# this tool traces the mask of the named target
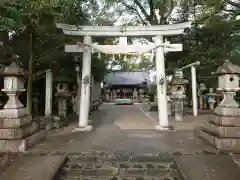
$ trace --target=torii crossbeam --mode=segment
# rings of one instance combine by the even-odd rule
[[[85,46],[88,46],[94,49],[94,52],[99,52],[107,54],[119,54],[136,53],[140,53],[138,54],[150,52],[153,50],[155,51],[157,47],[156,47],[154,43],[151,43],[147,45],[103,45],[93,44],[87,45],[83,44],[71,45],[65,45],[65,52],[71,53],[75,52],[79,53],[84,51]],[[182,51],[182,44],[163,44],[164,48],[164,53],[171,52]]]

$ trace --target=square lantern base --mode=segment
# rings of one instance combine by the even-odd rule
[[[37,132],[39,128],[39,124],[37,122],[33,121],[33,122],[27,125],[16,128],[0,128],[0,139],[7,139],[12,140],[21,139],[33,134],[33,133]]]
[[[197,136],[198,136],[212,145],[219,150],[223,151],[239,153],[240,151],[240,139],[238,138],[225,138],[219,137],[208,132],[203,129],[198,129],[197,132]]]
[[[30,124],[32,120],[32,116],[22,116],[24,117],[12,118],[0,118],[0,129],[3,128],[18,128],[22,126],[24,126]]]
[[[1,140],[0,138],[0,152],[24,152],[29,148],[33,146],[46,137],[47,133],[47,131],[45,130],[34,133],[30,136],[23,138],[25,139],[11,140]]]
[[[223,151],[240,152],[240,130],[239,117],[226,117],[214,115],[213,115],[209,117],[209,122],[205,124],[205,126],[200,129],[197,130],[197,135],[208,142],[213,145],[218,149]]]

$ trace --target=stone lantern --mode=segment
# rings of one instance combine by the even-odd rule
[[[240,111],[239,104],[235,101],[234,97],[236,92],[240,90],[239,85],[239,80],[240,66],[234,65],[230,61],[226,61],[222,66],[218,68],[216,73],[219,77],[218,78],[218,86],[217,90],[222,91],[224,97],[223,99],[214,110],[214,115],[210,116],[209,121],[204,128],[199,130],[199,136],[206,140],[212,144],[217,148],[225,151],[240,152],[240,120],[239,122],[240,116]]]
[[[183,79],[183,75],[182,71],[180,71],[176,70],[174,74],[173,78],[170,82],[170,92],[174,110],[175,116],[175,120],[178,121],[183,121],[183,113],[184,99],[186,98],[185,91],[185,86],[188,82],[188,80]]]
[[[240,66],[234,65],[229,61],[228,60],[220,67],[219,67],[216,73],[218,76],[219,74],[218,81],[218,86],[217,90],[223,92],[224,97],[223,99],[217,107],[214,112],[219,115],[226,116],[231,115],[229,116],[235,115],[240,115],[240,114],[238,114],[239,110],[239,104],[235,101],[234,97],[236,93],[236,92],[240,90],[239,86],[239,82]]]
[[[213,88],[209,88],[209,93],[205,94],[209,96],[209,97],[208,101],[210,110],[214,110],[215,105],[216,101],[216,97],[219,97],[221,95],[213,92]]]
[[[21,93],[25,91],[24,86],[24,74],[23,70],[17,65],[14,60],[10,66],[6,67],[3,73],[4,77],[4,87],[1,91],[5,92],[9,99],[0,112],[0,152],[22,152],[26,150],[29,145],[28,140],[33,136],[36,131],[38,131],[39,127],[38,123],[32,120],[32,116],[28,114],[24,105],[20,102],[18,98]]]
[[[69,79],[69,78],[64,75],[61,75],[56,78],[57,86],[57,92],[55,93],[55,97],[57,97],[58,105],[58,115],[61,121],[63,121],[67,122],[67,108],[68,100],[71,95],[69,92],[69,89],[68,84],[70,80]]]

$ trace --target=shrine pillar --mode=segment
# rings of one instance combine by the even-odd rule
[[[52,115],[52,98],[53,94],[52,96],[53,82],[53,74],[51,70],[47,70],[46,73],[46,85],[45,89],[46,87],[45,92],[46,90],[45,94],[46,92],[45,99],[45,116],[48,117]]]
[[[79,109],[80,114],[79,115],[79,124],[77,128],[76,127],[76,131],[91,131],[93,126],[89,125],[88,124],[89,113],[90,101],[90,93],[91,75],[91,48],[87,46],[85,46],[83,50],[83,54],[82,71],[81,90],[80,107],[80,111]],[[84,36],[84,44],[90,44],[92,43],[92,39],[91,36]]]
[[[159,124],[155,126],[157,131],[161,131],[170,129],[168,119],[167,100],[167,88],[165,70],[165,60],[164,55],[163,36],[161,35],[159,35],[155,37],[156,49],[156,59],[157,85],[157,98],[158,106]]]
[[[197,87],[196,72],[196,68],[195,66],[191,66],[191,73],[192,89],[192,100],[193,110],[193,114],[194,116],[198,116],[198,109],[197,94]]]

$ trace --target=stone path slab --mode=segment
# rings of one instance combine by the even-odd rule
[[[66,160],[66,156],[22,156],[22,157],[17,158],[15,163],[14,163],[8,168],[4,172],[0,172],[0,180],[48,180],[52,180],[58,170]]]
[[[155,123],[151,126],[153,129],[126,129],[120,128],[115,124],[118,119],[124,116],[129,121],[134,121],[134,117],[138,117],[143,116],[137,120],[139,120],[139,124],[143,124],[142,119],[144,123],[147,118],[137,105],[129,106],[124,106],[102,105],[99,110],[91,114],[90,118],[92,121],[93,131],[89,132],[72,132],[72,129],[76,127],[78,123],[77,121],[69,127],[63,129],[55,130],[51,133],[49,133],[45,141],[43,141],[36,146],[28,150],[28,153],[32,153],[36,154],[44,152],[52,153],[59,152],[70,153],[91,151],[110,151],[123,150],[129,152],[134,152],[139,154],[146,153],[169,152],[176,152],[189,151],[193,152],[206,151],[215,151],[215,148],[206,143],[200,139],[196,138],[193,131],[167,132],[162,133],[155,131]],[[150,118],[148,123],[154,123]]]
[[[239,180],[240,178],[240,169],[238,165],[234,163],[233,159],[228,155],[222,154],[212,155],[208,155],[204,154],[206,155],[181,155],[175,156],[175,160],[177,165],[181,171],[185,180]]]
[[[115,125],[121,129],[125,130],[126,129],[155,129],[156,123],[155,121],[151,119],[139,108],[132,106],[122,106],[118,108],[121,109],[121,113],[120,116],[117,117],[114,123]]]
[[[183,118],[183,122],[179,122],[175,121],[174,113],[172,116],[169,116],[169,125],[175,128],[174,129],[174,130],[179,131],[193,131],[197,128],[195,127],[202,127],[209,119],[209,115],[212,113],[209,111],[201,111],[199,112],[199,116],[195,117],[192,114],[192,110],[190,109],[185,109],[184,117]],[[148,104],[139,104],[138,107],[142,109],[144,112],[144,114],[157,123],[159,120],[157,111],[149,111],[148,108]]]
[[[178,180],[178,172],[175,165],[171,155],[167,154],[169,153],[147,155],[143,156],[135,156],[131,154],[125,153],[118,153],[114,154],[106,153],[96,153],[95,155],[90,153],[80,154],[70,155],[67,162],[61,169],[58,174],[55,178],[55,180],[89,180],[98,179],[108,180],[112,179],[117,180],[134,180],[138,179],[145,180]]]

